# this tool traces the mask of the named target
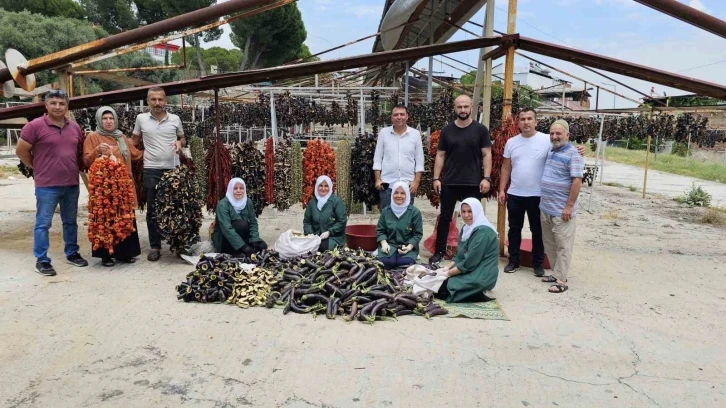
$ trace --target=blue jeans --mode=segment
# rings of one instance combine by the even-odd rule
[[[52,262],[47,255],[49,244],[49,232],[56,207],[60,204],[60,212],[62,223],[64,245],[64,252],[67,257],[79,251],[79,247],[77,243],[77,217],[79,193],[79,185],[62,187],[36,187],[35,191],[36,199],[36,218],[34,230],[34,241],[33,252],[38,262]]]

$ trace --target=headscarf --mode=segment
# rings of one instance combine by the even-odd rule
[[[333,184],[331,178],[325,175],[323,175],[318,177],[315,184],[314,193],[317,200],[317,206],[318,210],[322,210],[323,207],[328,200],[331,196],[333,191]],[[324,180],[329,187],[329,191],[327,195],[321,196],[318,192],[318,187]]]
[[[226,197],[232,205],[236,212],[243,210],[246,206],[248,197],[247,194],[246,183],[240,178],[232,178],[229,182],[227,188]],[[233,192],[236,184],[241,183],[245,189],[245,193],[242,199],[236,200]]]
[[[118,130],[118,119],[117,114],[114,109],[109,106],[103,106],[98,109],[95,116],[96,118],[96,128],[95,132],[103,136],[112,137],[116,139],[119,150],[126,162],[129,156],[128,148],[127,147],[125,137],[122,132]],[[102,128],[102,116],[107,112],[113,115],[115,127],[110,133]]]
[[[404,203],[401,205],[396,204],[392,197],[390,207],[396,217],[399,218],[405,213],[408,208],[410,204],[410,191],[408,183],[399,181],[393,184],[392,189],[391,195],[393,196],[398,187],[403,188],[406,196]]]
[[[465,223],[462,229],[462,241],[466,241],[470,236],[474,229],[479,226],[487,226],[496,232],[496,230],[489,220],[485,216],[481,202],[475,198],[466,198],[461,204],[459,209],[460,215],[463,205],[466,204],[470,206],[473,216],[473,220],[471,225]]]

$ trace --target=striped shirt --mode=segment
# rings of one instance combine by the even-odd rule
[[[582,178],[584,170],[584,160],[575,147],[570,143],[556,150],[552,148],[548,153],[541,184],[542,192],[540,204],[540,210],[549,215],[559,217],[561,216],[569,196],[573,178]],[[578,203],[577,200],[573,207],[573,217],[576,215]]]

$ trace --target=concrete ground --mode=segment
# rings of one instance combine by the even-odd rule
[[[0,407],[127,407],[132,406],[189,407],[416,407],[420,406],[495,407],[721,407],[726,406],[726,300],[726,229],[698,224],[699,211],[680,208],[673,201],[657,197],[641,199],[639,193],[612,187],[598,188],[592,212],[580,211],[569,292],[554,295],[525,268],[511,274],[501,274],[494,294],[511,321],[413,317],[371,325],[330,320],[258,308],[244,310],[233,306],[178,303],[173,288],[192,268],[165,252],[161,261],[152,264],[144,259],[148,248],[144,215],[138,215],[144,256],[137,264],[103,268],[95,259],[87,269],[63,264],[59,218],[54,219],[51,254],[59,276],[47,279],[33,272],[32,243],[34,204],[32,181],[0,180],[0,311]],[[303,213],[299,208],[283,213],[264,212],[260,221],[263,237],[270,244],[282,230],[300,225]],[[416,203],[425,215],[426,237],[431,233],[436,211],[421,199]],[[78,236],[84,256],[90,253],[83,225]],[[357,215],[349,223],[373,222],[376,218]],[[496,205],[488,203],[488,215],[495,222]]]

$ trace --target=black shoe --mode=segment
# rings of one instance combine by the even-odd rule
[[[74,253],[66,258],[68,263],[78,267],[84,267],[88,266],[88,262],[78,253]]]
[[[541,266],[536,266],[532,269],[534,270],[534,275],[537,277],[543,277],[545,273],[545,271],[543,267]]]
[[[35,266],[35,271],[40,274],[44,276],[53,276],[57,275],[55,270],[52,266],[50,262],[37,262]]]
[[[436,252],[429,260],[429,264],[436,264],[438,263],[444,259],[444,254],[440,252]]]
[[[114,260],[110,257],[106,258],[103,258],[101,263],[102,263],[103,266],[108,267],[113,267],[115,264]]]
[[[519,264],[512,261],[508,261],[510,262],[505,266],[504,271],[506,273],[514,273],[515,271],[519,269]]]

